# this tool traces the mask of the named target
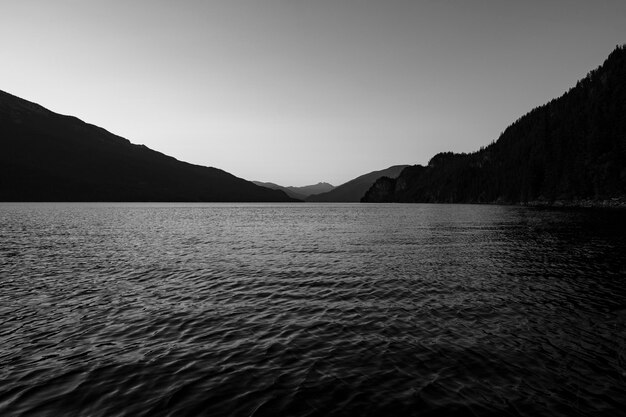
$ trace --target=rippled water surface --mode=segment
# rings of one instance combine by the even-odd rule
[[[615,212],[538,210],[518,207],[423,205],[83,204],[2,204],[0,210],[0,415],[114,415],[357,416],[458,415],[626,415],[626,213]]]

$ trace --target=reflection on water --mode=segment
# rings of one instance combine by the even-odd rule
[[[82,204],[2,204],[0,216],[0,415],[300,415],[503,415],[626,415],[626,214],[621,212],[555,211],[515,207],[423,205]]]

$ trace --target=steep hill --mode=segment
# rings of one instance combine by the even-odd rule
[[[592,71],[561,97],[535,109],[519,119],[506,129],[495,143],[471,154],[442,153],[434,156],[426,166],[413,166],[405,169],[397,179],[380,177],[361,201],[368,202],[512,203],[524,203],[578,205],[622,205],[626,203],[626,47],[617,47],[599,69]]]
[[[56,114],[39,105],[0,91],[0,201],[244,201],[294,201],[283,192],[264,188],[215,168],[204,167],[182,162],[141,145],[136,145],[99,127],[88,124],[74,117]]]
[[[375,171],[362,175],[339,186],[328,192],[312,195],[306,198],[306,202],[359,202],[366,192],[374,183],[377,179],[383,176],[394,178],[408,165],[396,165],[380,171]]]

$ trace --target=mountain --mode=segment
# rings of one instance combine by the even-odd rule
[[[329,183],[323,182],[319,182],[319,183],[312,185],[297,187],[290,186],[285,188],[291,191],[297,193],[306,197],[313,194],[318,194],[328,192],[334,189],[335,187]]]
[[[84,122],[74,117],[57,114],[39,105],[0,91],[0,201],[192,201],[199,202],[222,201],[295,201],[283,192],[261,187],[216,168],[204,167],[182,162],[141,145],[136,145],[99,127]]]
[[[284,191],[287,195],[291,197],[296,199],[303,200],[310,195],[313,194],[329,191],[335,188],[335,187],[328,183],[322,182],[312,185],[298,187],[290,186],[285,187],[274,183],[268,182],[252,181],[257,185],[272,189]]]
[[[435,155],[425,167],[417,165],[407,168],[396,178],[380,178],[361,200],[367,202],[499,203],[563,205],[626,205],[626,46],[618,46],[600,67],[592,71],[561,97],[531,111],[509,126],[494,143],[473,153],[467,154],[443,153]]]
[[[374,183],[377,179],[383,176],[394,178],[408,165],[396,165],[383,170],[371,172],[360,176],[341,185],[336,187],[330,191],[319,194],[311,195],[304,200],[308,202],[359,202],[366,192]]]
[[[291,190],[292,187],[285,187],[271,182],[251,181],[255,184],[259,186],[275,190],[280,190],[286,193],[289,197],[300,200],[304,200],[306,196],[298,193]]]

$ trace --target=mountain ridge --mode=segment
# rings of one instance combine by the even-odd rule
[[[217,168],[189,164],[142,145],[135,144],[98,126],[87,123],[73,116],[63,115],[53,112],[38,104],[0,90],[0,201],[186,201],[193,202],[244,201],[285,202],[294,200],[281,191],[261,187]]]
[[[304,200],[310,202],[359,202],[365,193],[378,178],[382,176],[398,176],[403,169],[409,165],[395,165],[385,169],[371,172],[362,175],[336,187],[332,190],[324,193],[311,195]]]
[[[416,165],[405,168],[397,178],[379,178],[362,199],[363,202],[480,203],[591,206],[626,206],[626,46],[618,46],[607,58],[601,66],[591,71],[573,87],[562,95],[520,117],[503,132],[497,140],[475,152],[469,154],[446,152],[435,155],[426,166]]]
[[[260,186],[272,189],[276,189],[284,191],[288,195],[293,198],[299,199],[303,200],[310,195],[319,193],[329,191],[335,188],[335,187],[328,183],[324,182],[319,182],[315,184],[303,186],[284,186],[269,182],[255,181],[251,181]]]

